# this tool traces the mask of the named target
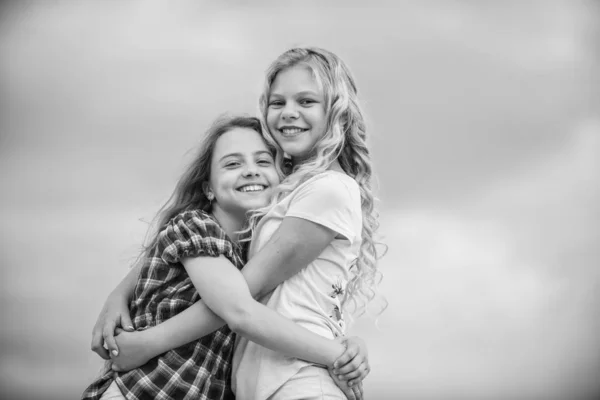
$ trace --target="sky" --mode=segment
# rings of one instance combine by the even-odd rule
[[[2,318],[0,330],[0,393],[11,398],[77,398],[100,369],[100,358],[90,351],[91,330],[106,296],[126,272],[145,233],[146,223],[166,199],[210,122],[223,112],[255,114],[265,69],[281,52],[296,45],[314,45],[332,50],[346,61],[354,73],[365,112],[376,177],[381,241],[390,248],[379,264],[384,277],[379,290],[389,306],[379,317],[361,317],[350,330],[367,340],[372,370],[364,385],[370,399],[592,399],[599,390],[600,238],[600,4],[594,1],[456,2],[431,1],[317,2],[288,3],[269,1],[245,2],[177,1],[36,1],[4,2],[0,8],[0,244]]]

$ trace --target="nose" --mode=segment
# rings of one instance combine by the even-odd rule
[[[246,177],[257,176],[259,175],[259,169],[256,163],[252,162],[250,162],[245,164],[245,167],[243,171],[243,175]]]
[[[283,120],[291,120],[296,119],[300,116],[299,115],[298,111],[293,103],[290,101],[291,102],[287,102],[283,110],[281,115]]]

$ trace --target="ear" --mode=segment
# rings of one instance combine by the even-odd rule
[[[202,188],[203,192],[207,198],[210,198],[209,194],[212,194],[212,190],[211,190],[209,182],[206,181],[202,183]]]

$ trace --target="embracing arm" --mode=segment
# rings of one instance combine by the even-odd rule
[[[260,298],[274,290],[278,285],[293,276],[317,258],[335,237],[336,233],[328,228],[301,218],[291,217],[285,217],[280,226],[263,248],[248,261],[242,272],[252,295],[256,298]]]
[[[234,331],[263,346],[294,357],[329,366],[344,352],[344,346],[340,343],[327,339],[300,326],[271,309],[253,299],[242,275],[229,260],[222,256],[208,260],[196,258],[184,260],[184,266],[208,307],[223,318]]]
[[[105,359],[109,359],[109,350],[115,355],[119,353],[114,337],[115,328],[120,327],[128,331],[132,331],[133,329],[129,313],[129,303],[133,295],[139,274],[141,270],[141,264],[137,263],[128,273],[107,298],[93,329],[92,338],[91,349]],[[108,350],[103,347],[106,343]]]
[[[142,267],[142,263],[138,263],[133,267],[132,267],[128,273],[112,292],[116,294],[122,296],[129,302],[133,296],[137,281],[141,271]]]
[[[237,332],[266,347],[302,359],[331,366],[349,368],[354,375],[348,375],[346,370],[333,370],[347,379],[353,378],[357,383],[369,373],[364,367],[366,363],[366,352],[354,343],[345,341],[348,348],[342,357],[336,361],[346,347],[338,341],[333,341],[311,332],[256,301],[252,297],[261,296],[271,291],[279,284],[295,274],[316,258],[333,239],[335,233],[327,228],[299,218],[287,217],[263,249],[251,259],[241,273],[224,257],[217,258],[209,257],[183,259],[184,266],[197,289],[204,298],[177,315],[152,328],[140,332],[126,333],[117,337],[120,347],[125,342],[127,356],[114,359],[113,370],[127,370],[142,365],[153,357],[197,339],[216,330],[227,322]],[[211,309],[218,313],[223,319],[216,315]]]
[[[335,348],[339,356],[344,347],[310,332],[275,313],[278,320],[285,321],[284,325],[275,325],[278,329],[270,327],[271,333],[262,340],[255,335],[268,335],[264,332],[253,331],[253,318],[262,318],[270,321],[268,308],[254,301],[251,297],[259,297],[273,290],[279,284],[295,274],[314,260],[333,239],[334,232],[322,226],[302,219],[290,217],[284,219],[280,227],[274,234],[269,242],[249,261],[240,274],[228,260],[221,256],[218,266],[213,266],[212,260],[219,260],[211,257],[191,258],[183,261],[193,283],[204,298],[177,315],[150,329],[144,331],[147,354],[153,357],[209,334],[227,323],[241,334],[262,345],[309,361],[327,364],[332,364],[333,360],[324,361],[322,348],[310,350],[311,338],[318,338],[321,346],[326,342],[330,349]],[[271,339],[277,342],[279,338],[295,339],[295,349],[302,348],[302,352],[290,351],[287,342],[268,344]],[[237,292],[241,291],[245,294],[233,297],[224,293]],[[301,336],[295,336],[281,330],[291,329]],[[223,279],[221,272],[230,274],[233,278]],[[211,309],[221,315],[223,319],[216,315]]]

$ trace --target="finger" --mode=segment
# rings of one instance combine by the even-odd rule
[[[96,329],[93,333],[91,345],[91,350],[96,353],[102,358],[106,360],[110,359],[109,353],[108,352],[104,347],[104,342],[103,337],[100,331]]]
[[[357,369],[364,363],[364,359],[360,356],[356,356],[344,365],[336,369],[334,369],[334,373],[338,375],[344,375],[356,370]]]
[[[115,324],[113,321],[110,321],[105,324],[103,332],[103,337],[107,347],[110,354],[116,356],[119,354],[118,347],[114,338]]]
[[[359,385],[362,385],[362,382],[370,372],[370,369],[367,364],[367,366],[359,368],[359,373],[357,377],[349,379],[348,381],[348,385],[352,387]]]
[[[353,389],[356,397],[361,400],[363,399],[364,395],[363,389],[363,385],[361,384],[359,384]]]
[[[123,332],[125,332],[125,330],[119,327],[117,327],[116,326],[114,335],[115,337],[117,336]]]
[[[363,380],[368,374],[370,370],[367,362],[363,362],[359,367],[352,371],[346,374],[343,374],[337,375],[343,380],[349,381],[353,379]]]
[[[129,331],[133,331],[134,329],[128,310],[124,310],[121,312],[120,323],[121,321],[121,326],[124,330]]]
[[[340,368],[344,366],[353,359],[359,354],[359,346],[351,342],[348,342],[348,346],[341,356],[334,362],[334,373],[338,374]]]
[[[338,379],[345,381],[349,382],[354,379],[360,378],[362,379],[358,379],[361,380],[365,378],[361,378],[363,376],[365,367],[360,366],[360,367],[346,374],[342,374],[338,375]]]
[[[118,372],[122,372],[122,370],[117,364],[113,362],[111,366],[112,370]]]
[[[343,391],[347,399],[348,400],[358,400],[354,392],[351,388],[347,388],[344,390]]]

